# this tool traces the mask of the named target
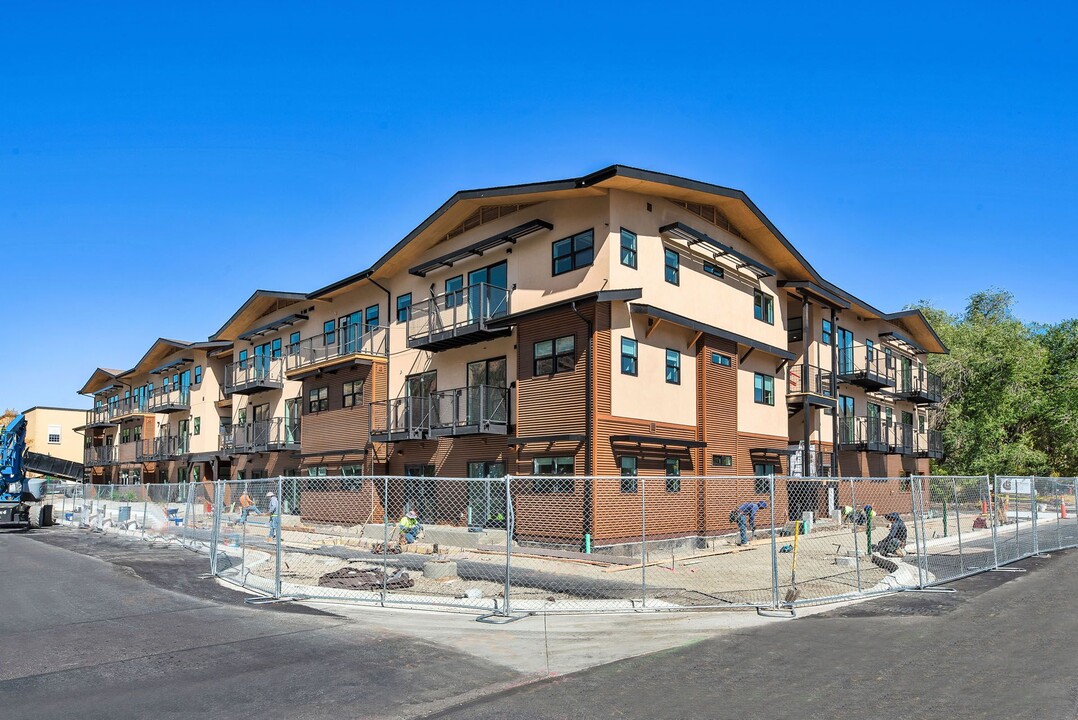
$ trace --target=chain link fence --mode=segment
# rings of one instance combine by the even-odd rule
[[[1047,551],[1078,546],[1078,483],[1074,478],[925,476],[878,478],[847,477],[643,476],[593,477],[544,475],[473,478],[381,476],[320,476],[152,485],[83,485],[49,488],[59,522],[154,542],[174,542],[210,556],[208,573],[269,600],[291,598],[462,610],[501,620],[529,613],[655,611],[743,607],[778,610],[896,591],[929,588]]]

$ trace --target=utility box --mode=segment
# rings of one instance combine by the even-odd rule
[[[130,521],[131,517],[131,506],[123,506],[118,509],[118,514],[117,521],[120,523]]]

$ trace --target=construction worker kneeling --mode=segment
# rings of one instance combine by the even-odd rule
[[[886,513],[884,517],[891,522],[890,529],[888,535],[875,546],[876,552],[889,557],[902,557],[906,554],[904,548],[907,542],[907,529],[899,514],[896,512]]]

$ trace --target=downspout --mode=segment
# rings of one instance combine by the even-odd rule
[[[585,369],[586,392],[585,397],[585,475],[583,517],[583,531],[584,537],[582,545],[585,552],[590,552],[593,518],[593,481],[591,477],[593,473],[592,453],[593,445],[593,400],[594,324],[578,310],[575,300],[571,305],[572,311],[586,323],[588,331],[588,353]]]
[[[809,469],[810,448],[812,425],[816,413],[808,401],[808,393],[810,378],[810,351],[811,329],[809,302],[806,294],[802,294],[802,343],[803,349],[802,372],[802,390],[805,394],[803,409],[803,438],[802,461],[802,474],[805,478],[810,476]],[[815,474],[815,466],[811,474]]]
[[[386,342],[386,372],[384,380],[385,384],[386,406],[385,410],[386,414],[387,427],[388,427],[390,408],[390,369],[389,364],[391,356],[390,339],[391,334],[388,329],[387,323]],[[371,283],[383,291],[387,296],[387,319],[391,317],[392,309],[392,295],[389,289],[385,287],[372,277],[368,277]],[[388,465],[391,454],[390,443],[386,443],[386,462],[385,473],[389,474],[389,469]],[[369,434],[367,443],[371,445]],[[382,500],[387,503],[387,498]]]

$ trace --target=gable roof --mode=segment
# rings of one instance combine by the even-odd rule
[[[209,337],[209,341],[234,341],[241,332],[249,327],[259,318],[270,312],[307,299],[308,295],[304,293],[300,293],[265,290],[260,289],[255,291],[225,323],[219,330]]]

